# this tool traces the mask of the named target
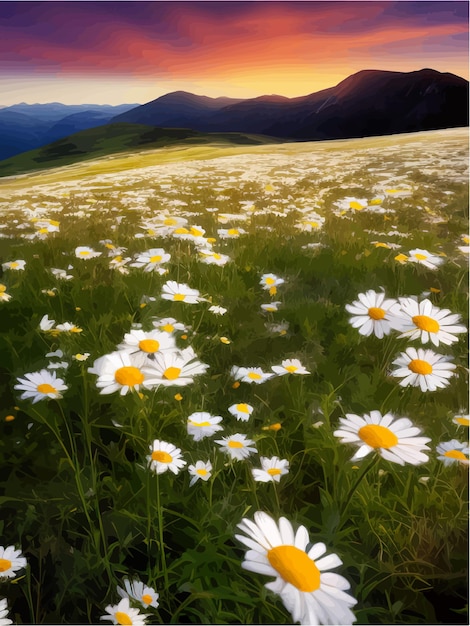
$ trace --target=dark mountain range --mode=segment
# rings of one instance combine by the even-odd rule
[[[38,104],[21,104],[0,108],[0,159],[4,159],[9,157],[50,143],[55,140],[77,131],[83,130],[109,122],[115,115],[130,109],[134,109],[136,105],[131,104],[115,106],[107,105],[65,105],[60,103]]]
[[[364,70],[349,77],[334,87],[304,96],[291,99],[273,95],[227,103],[224,99],[213,99],[182,92],[172,93],[118,116],[112,120],[157,125],[186,127],[205,132],[246,132],[299,140],[334,139],[380,135],[463,126],[468,125],[468,81],[449,73],[440,73],[430,68],[408,73],[374,70]]]
[[[170,127],[182,127],[195,128],[208,120],[218,111],[228,106],[243,102],[241,99],[222,98],[213,98],[197,95],[182,91],[177,91],[165,95],[157,99],[115,117],[112,122],[138,123]]]
[[[177,128],[159,128],[137,124],[113,123],[85,130],[59,140],[43,147],[20,154],[0,162],[0,177],[54,167],[64,166],[82,161],[124,152],[140,151],[178,145],[184,147],[203,145],[257,145],[267,143],[279,143],[280,140],[261,136],[236,133],[203,133],[193,130]]]

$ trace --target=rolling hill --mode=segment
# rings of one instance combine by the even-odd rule
[[[279,143],[278,139],[254,135],[235,133],[203,133],[189,129],[167,128],[159,128],[138,124],[115,123],[100,126],[73,134],[43,147],[20,154],[0,162],[0,176],[8,176],[41,169],[63,166],[94,158],[125,152],[159,148],[181,144],[185,146],[210,144],[225,145],[256,145],[270,143]]]

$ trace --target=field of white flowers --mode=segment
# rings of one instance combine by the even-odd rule
[[[468,145],[466,128],[363,140],[230,148],[183,148],[121,156],[31,175],[0,179],[0,417],[1,421],[0,624],[282,624],[467,624],[468,352]]]

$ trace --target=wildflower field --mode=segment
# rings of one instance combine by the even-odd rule
[[[466,128],[399,136],[331,142],[235,147],[176,148],[125,155],[0,181],[0,365],[1,471],[0,624],[446,624],[466,623],[467,585],[468,386],[467,351],[468,307],[468,188]]]

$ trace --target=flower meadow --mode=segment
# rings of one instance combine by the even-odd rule
[[[468,353],[468,186],[466,132],[451,130],[397,137],[231,150],[216,147],[204,158],[181,157],[151,166],[131,159],[64,168],[51,174],[0,180],[0,324],[1,372],[0,624],[439,624],[467,623]]]

